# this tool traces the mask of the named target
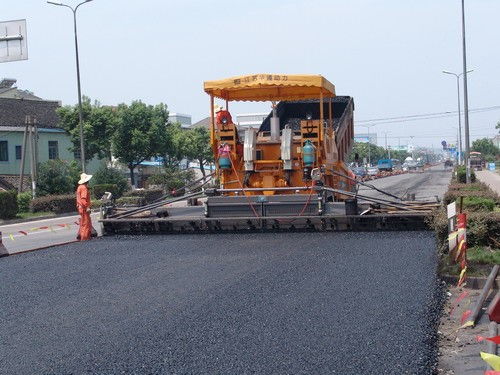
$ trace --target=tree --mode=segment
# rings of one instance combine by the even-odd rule
[[[37,194],[40,196],[50,195],[65,194],[74,192],[80,177],[79,172],[79,167],[75,161],[69,162],[57,159],[55,160],[49,160],[39,165],[39,169],[37,185]]]
[[[117,194],[116,198],[120,198],[128,188],[128,183],[122,172],[119,169],[108,167],[104,164],[95,172],[91,181],[91,185],[113,184],[117,186]]]
[[[190,183],[194,182],[195,178],[194,170],[190,169],[185,170],[181,170],[173,168],[165,168],[164,172],[150,176],[147,181],[149,185],[157,185],[162,187],[165,191],[170,192],[185,186]],[[179,194],[185,194],[185,191],[180,191]]]
[[[498,123],[497,121],[496,128],[497,130],[498,128],[500,134],[500,120]]]
[[[213,161],[213,153],[210,144],[210,136],[208,130],[202,127],[201,127],[186,131],[186,137],[187,139],[185,152],[188,159],[195,160],[199,163],[199,167],[201,172],[204,177],[206,174],[204,167],[207,163]]]
[[[92,105],[89,97],[84,96],[82,102],[84,142],[85,148],[85,162],[87,162],[96,156],[101,159],[104,158],[110,158],[111,154],[111,137],[115,130],[118,118],[116,110],[113,107],[103,106],[96,100]],[[73,106],[65,106],[58,109],[58,114],[60,118],[60,126],[69,133],[73,144],[71,151],[80,151],[80,143],[79,112],[78,105]]]
[[[473,142],[472,145],[472,151],[480,152],[483,156],[490,155],[497,156],[500,152],[499,148],[494,145],[492,140],[487,138],[481,138],[483,139],[478,139]]]
[[[186,156],[187,152],[187,145],[188,139],[186,135],[187,131],[182,129],[180,123],[172,123],[168,125],[167,135],[167,139],[165,153],[164,164],[166,169],[178,169],[181,162]]]
[[[368,162],[369,156],[372,163],[377,162],[379,159],[388,158],[386,150],[382,147],[372,144],[365,142],[354,142],[352,150],[348,158],[349,161],[354,161],[356,153],[358,154],[360,163],[365,157]]]
[[[411,156],[411,154],[404,150],[391,150],[391,159],[396,159],[402,162],[409,156]]]
[[[140,101],[134,101],[130,105],[122,104],[118,105],[118,113],[119,119],[117,123],[116,130],[112,138],[112,145],[113,155],[121,162],[129,167],[131,184],[135,186],[135,181],[133,172],[135,167],[144,161],[156,156],[163,156],[166,152],[168,144],[167,124],[168,114],[167,108],[165,104],[151,105],[147,105]]]

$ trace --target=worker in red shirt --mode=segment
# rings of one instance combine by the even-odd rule
[[[92,230],[92,226],[90,214],[91,210],[91,200],[90,191],[88,187],[88,183],[92,177],[92,175],[88,175],[84,173],[82,173],[78,182],[79,185],[76,191],[76,203],[78,212],[80,216],[80,224],[78,233],[77,238],[81,241],[85,241],[91,239]]]
[[[224,125],[233,123],[232,118],[230,112],[217,105],[216,107],[215,105],[216,121],[216,125],[220,126],[224,126]]]

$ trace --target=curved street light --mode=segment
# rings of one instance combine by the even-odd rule
[[[457,81],[457,85],[458,105],[458,115],[459,125],[458,130],[459,134],[458,147],[459,164],[461,165],[462,163],[462,135],[461,118],[460,97],[460,89],[459,80],[460,78],[463,74],[463,72],[458,74],[449,71],[443,70],[442,73],[455,76]],[[473,70],[468,70],[467,73],[473,72],[475,70],[471,69]]]
[[[80,145],[80,156],[82,167],[82,172],[85,173],[85,153],[84,146],[83,123],[83,114],[81,92],[79,61],[78,45],[77,30],[76,13],[79,7],[84,4],[93,1],[91,0],[86,0],[78,4],[78,5],[74,8],[69,5],[59,2],[47,1],[48,4],[65,7],[70,9],[73,12],[74,28],[75,50],[76,56],[77,84],[78,90],[79,121]]]

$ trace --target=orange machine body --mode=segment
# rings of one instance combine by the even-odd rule
[[[210,127],[211,143],[215,158],[217,174],[222,191],[229,190],[224,195],[270,195],[293,194],[300,193],[290,188],[301,188],[300,194],[307,194],[310,190],[304,190],[318,184],[342,190],[353,191],[354,185],[352,181],[339,175],[349,176],[350,172],[345,160],[352,146],[354,132],[353,128],[352,101],[346,107],[346,113],[334,121],[333,110],[335,91],[333,85],[320,76],[292,76],[263,74],[209,82],[205,82],[205,90],[210,96],[213,109],[215,96],[226,100],[225,114],[228,110],[228,102],[232,100],[270,100],[276,109],[276,101],[284,102],[305,103],[310,107],[314,106],[316,116],[303,113],[294,121],[293,127],[288,124],[280,124],[275,108],[267,120],[271,128],[241,130],[232,122],[221,125],[212,110]],[[280,81],[274,80],[268,82],[267,77],[280,77]],[[346,197],[337,194],[334,200],[340,200]],[[252,81],[256,77],[260,82]]]

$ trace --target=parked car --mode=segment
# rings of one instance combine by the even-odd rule
[[[402,164],[400,160],[396,159],[391,159],[393,167],[393,170],[401,170],[402,168]]]
[[[374,176],[378,174],[379,170],[377,167],[370,167],[372,166],[368,167],[367,166],[366,171],[367,175],[372,176]]]
[[[367,175],[367,171],[366,168],[362,167],[356,167],[352,168],[352,171],[356,176],[361,177],[365,177]]]
[[[393,169],[393,164],[391,159],[380,159],[377,164],[378,170],[383,171],[392,171]]]
[[[404,163],[404,167],[406,164],[406,170],[416,170],[417,168],[417,162],[413,160],[409,160]]]

